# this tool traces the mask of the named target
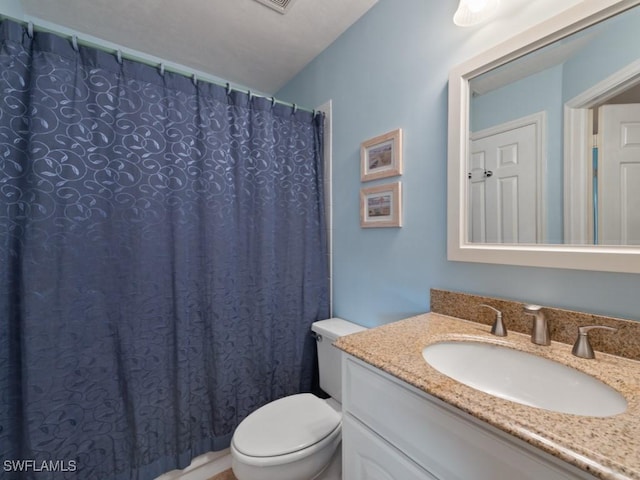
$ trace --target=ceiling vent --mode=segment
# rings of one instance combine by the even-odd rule
[[[296,0],[255,0],[258,2],[282,14],[284,14],[289,10]]]

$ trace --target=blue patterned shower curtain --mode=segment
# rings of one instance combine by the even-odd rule
[[[309,334],[310,323],[328,316],[328,270],[323,205],[322,148],[322,117],[271,102],[128,61],[97,50],[80,47],[52,34],[37,33],[32,37],[18,24],[5,20],[0,26],[0,457],[1,479],[150,479],[165,471],[186,466],[194,455],[228,446],[233,429],[252,410],[273,399],[310,389],[315,348]]]

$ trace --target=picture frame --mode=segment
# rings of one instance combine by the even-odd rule
[[[364,182],[387,177],[397,176],[402,174],[402,129],[399,128],[394,130],[362,142],[360,151],[361,161],[361,181]]]
[[[397,182],[370,187],[361,188],[360,193],[360,224],[362,228],[397,227],[402,227],[402,207],[401,182]]]

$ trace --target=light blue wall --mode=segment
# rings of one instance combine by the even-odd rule
[[[434,287],[490,295],[636,319],[640,319],[640,275],[449,262],[446,258],[447,81],[449,69],[484,50],[491,41],[504,37],[505,29],[492,24],[473,29],[456,28],[451,20],[458,1],[380,0],[377,5],[277,94],[279,98],[307,105],[319,105],[333,98],[334,224],[334,314],[367,326],[374,326],[429,310],[429,288]],[[401,178],[404,191],[404,227],[400,229],[360,229],[358,199],[360,187],[385,181],[361,184],[359,169],[359,144],[364,140],[398,127],[403,127],[405,172]]]

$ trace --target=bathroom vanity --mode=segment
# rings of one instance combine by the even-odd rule
[[[343,358],[343,443],[344,477],[351,480],[370,479],[434,479],[445,480],[546,479],[640,479],[640,362],[600,353],[594,361],[571,356],[571,345],[556,342],[544,347],[533,345],[527,335],[511,332],[504,340],[492,336],[487,325],[433,313],[429,313],[339,339],[336,345],[347,353]],[[621,392],[629,405],[624,413],[607,417],[593,417],[554,412],[511,402],[456,382],[428,365],[421,354],[425,346],[444,341],[470,341],[494,343],[549,358],[592,375]]]
[[[483,480],[507,479],[558,480],[596,478],[567,464],[563,465],[554,458],[477,420],[472,416],[452,408],[445,403],[350,356],[344,361],[347,384],[344,412],[343,434],[345,466],[345,478],[360,480],[375,478],[388,478],[412,480],[432,479]]]

